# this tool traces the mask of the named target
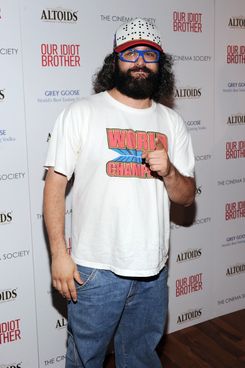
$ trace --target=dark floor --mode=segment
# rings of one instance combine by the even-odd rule
[[[237,312],[220,317],[173,333],[165,336],[159,347],[158,352],[164,368],[245,368],[245,309]],[[115,368],[114,356],[112,354],[107,357],[105,364],[105,368]]]

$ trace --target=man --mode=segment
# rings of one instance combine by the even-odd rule
[[[195,185],[193,174],[194,160],[190,138],[180,117],[172,110],[157,102],[164,98],[170,101],[173,94],[173,77],[170,59],[163,51],[160,35],[155,27],[142,19],[136,19],[119,27],[115,35],[114,52],[105,59],[105,63],[94,81],[94,87],[96,94],[73,104],[59,116],[52,134],[46,165],[49,169],[47,174],[44,193],[44,214],[51,248],[53,285],[68,301],[68,343],[66,367],[102,368],[109,341],[114,337],[116,367],[121,368],[159,368],[161,364],[155,349],[163,333],[167,310],[168,295],[167,284],[167,260],[169,236],[169,201],[188,206],[194,201]],[[74,172],[75,176],[73,190],[72,255],[67,254],[64,233],[65,194],[67,183]]]

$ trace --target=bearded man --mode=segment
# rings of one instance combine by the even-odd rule
[[[71,105],[60,114],[54,128],[45,165],[48,169],[44,192],[44,215],[49,238],[52,261],[51,269],[53,286],[68,300],[68,344],[66,360],[66,367],[102,368],[109,342],[114,339],[116,368],[160,368],[161,363],[156,352],[156,347],[162,337],[168,308],[167,265],[170,226],[169,221],[170,201],[187,206],[193,202],[195,193],[194,158],[190,137],[180,116],[168,106],[173,102],[174,79],[170,56],[164,52],[160,35],[156,27],[143,19],[138,18],[123,25],[115,32],[113,53],[105,58],[104,65],[95,77],[94,84],[95,94]],[[67,184],[74,173],[72,212],[72,254],[67,254],[64,231],[65,195]]]

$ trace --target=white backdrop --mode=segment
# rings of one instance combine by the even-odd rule
[[[101,65],[106,54],[112,52],[113,36],[115,30],[121,23],[137,16],[145,17],[157,25],[162,35],[165,51],[173,55],[176,78],[176,109],[183,117],[192,136],[196,159],[197,194],[195,208],[173,208],[172,213],[169,289],[170,295],[168,333],[243,308],[245,304],[245,256],[244,252],[245,240],[244,218],[245,214],[245,175],[244,168],[245,146],[245,113],[244,109],[245,89],[244,67],[245,61],[245,0],[196,0],[134,1],[126,0],[122,2],[92,0],[88,2],[59,0],[34,2],[30,0],[1,0],[0,5],[0,213],[0,368],[64,367],[66,336],[66,314],[64,301],[51,287],[49,258],[42,213],[43,167],[50,133],[57,115],[65,106],[92,92],[91,77]],[[71,207],[69,194],[67,201],[66,222],[68,247],[72,246],[70,238]]]

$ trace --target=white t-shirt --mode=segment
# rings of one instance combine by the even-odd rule
[[[142,150],[154,150],[156,137],[161,140],[167,149],[170,160],[184,176],[193,176],[194,158],[190,137],[180,116],[174,111],[153,101],[151,107],[144,109],[136,109],[123,104],[111,97],[108,92],[102,92],[75,103],[61,113],[57,120],[50,140],[49,149],[45,166],[53,168],[69,178],[75,173],[72,210],[72,257],[77,264],[89,267],[110,270],[119,275],[126,276],[151,276],[157,274],[164,266],[168,256],[169,238],[169,199],[162,180],[152,176],[150,171],[141,158]]]

